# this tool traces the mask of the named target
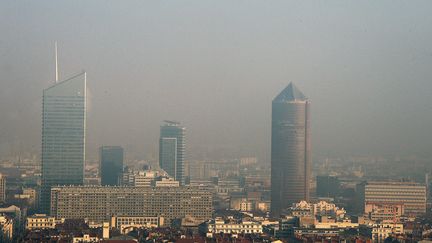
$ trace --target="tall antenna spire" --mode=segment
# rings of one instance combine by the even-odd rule
[[[57,45],[57,41],[55,41],[55,83],[57,83],[59,79],[58,66],[58,56]]]

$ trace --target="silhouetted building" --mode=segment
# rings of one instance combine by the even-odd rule
[[[183,185],[184,185],[184,167],[185,145],[185,128],[181,126],[178,122],[165,121],[165,124],[160,127],[160,138],[159,157],[160,167],[172,177]]]
[[[86,73],[84,72],[58,83],[56,83],[43,91],[42,138],[42,178],[41,201],[40,208],[42,212],[49,213],[50,205],[50,187],[54,185],[82,185],[84,180],[85,139],[86,109]]]
[[[311,157],[310,154],[310,124],[309,109],[310,103],[300,90],[291,83],[272,101],[272,127],[271,150],[271,211],[272,215],[277,216],[285,209],[289,207],[294,203],[304,200],[309,200],[309,188],[310,166]]]
[[[340,186],[340,182],[338,178],[339,177],[331,176],[318,176],[316,177],[317,187],[316,192],[318,197],[333,197],[333,198],[339,195]]]
[[[123,162],[124,152],[122,147],[118,146],[101,146],[100,149],[100,167],[101,185],[119,185],[119,176],[121,176],[123,171]]]

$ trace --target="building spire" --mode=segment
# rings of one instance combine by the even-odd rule
[[[57,41],[55,41],[55,83],[57,83],[59,79],[58,66],[58,54],[57,45]]]
[[[296,100],[300,101],[304,101],[307,100],[307,97],[291,82],[273,101],[278,102],[296,101]]]

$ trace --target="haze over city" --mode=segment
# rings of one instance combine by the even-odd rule
[[[432,1],[348,1],[326,0],[312,1],[204,0],[150,1],[76,0],[0,1],[0,243],[289,243],[432,243],[432,101]]]
[[[60,78],[65,79],[84,69],[88,74],[87,158],[97,158],[97,148],[102,144],[119,144],[124,146],[129,156],[140,158],[157,154],[159,126],[164,119],[179,120],[187,129],[188,156],[204,156],[209,151],[227,150],[238,156],[253,155],[269,163],[271,101],[291,80],[311,99],[312,105],[313,155],[338,155],[431,156],[432,85],[430,81],[432,56],[431,1],[418,1],[414,4],[404,1],[321,1],[315,2],[293,1],[153,1],[1,1],[0,6],[0,62],[1,78],[0,110],[2,121],[0,127],[0,152],[5,156],[22,151],[40,153],[42,90],[54,84],[54,42],[58,41]]]

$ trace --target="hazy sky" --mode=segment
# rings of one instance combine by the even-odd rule
[[[130,156],[141,157],[157,154],[159,126],[164,119],[179,120],[187,129],[188,157],[199,157],[203,151],[234,151],[237,156],[256,155],[265,160],[269,159],[271,116],[271,100],[292,80],[312,101],[312,134],[314,155],[351,154],[412,154],[432,156],[432,1],[255,1],[251,0],[211,1],[167,1],[87,1],[0,1],[0,155],[8,155],[18,150],[40,152],[42,90],[53,84],[54,74],[53,41],[58,40],[60,78],[66,78],[84,69],[87,73],[90,104],[87,123],[88,156],[95,157],[98,145],[123,145]]]

